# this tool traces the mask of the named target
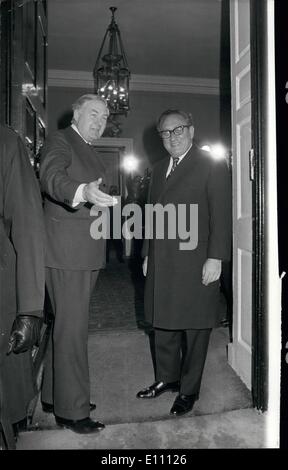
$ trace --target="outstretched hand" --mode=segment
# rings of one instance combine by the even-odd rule
[[[102,177],[97,180],[89,183],[84,186],[83,191],[83,195],[84,199],[92,204],[94,204],[101,207],[106,207],[113,206],[117,204],[117,198],[116,198],[105,193],[99,189],[99,187],[102,181]]]

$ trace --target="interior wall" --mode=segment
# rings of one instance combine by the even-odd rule
[[[127,118],[121,116],[122,127],[121,138],[132,138],[134,143],[134,154],[140,160],[139,173],[142,174],[147,167],[151,167],[153,163],[165,155],[161,140],[158,135],[155,128],[158,117],[163,110],[178,108],[192,113],[195,125],[195,139],[204,142],[211,143],[221,141],[220,126],[220,101],[219,96],[215,95],[143,92],[131,92],[130,97],[130,105],[131,109]],[[71,104],[80,96],[90,91],[86,89],[74,88],[66,88],[50,87],[48,91],[48,131],[51,132],[57,129],[69,125],[71,117]]]

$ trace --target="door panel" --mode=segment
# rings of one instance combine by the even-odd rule
[[[252,206],[252,191],[251,184],[247,184],[247,177],[249,178],[250,171],[248,158],[237,158],[235,172],[235,176],[237,180],[237,204],[236,208],[237,212],[237,217],[238,229],[235,235],[239,241],[245,236],[245,230],[252,228],[251,220]],[[238,112],[238,119],[240,119],[236,126],[236,151],[238,155],[247,156],[251,148],[251,109],[248,105],[243,109],[244,113]],[[246,240],[247,243],[252,242],[252,237],[248,236]],[[242,120],[241,118],[241,114],[245,116]]]
[[[251,353],[251,329],[252,317],[251,313],[252,309],[252,300],[251,296],[247,296],[247,291],[249,292],[252,275],[252,267],[251,254],[248,250],[238,249],[238,258],[237,262],[238,268],[238,282],[237,289],[239,293],[239,317],[238,340],[241,345],[246,351],[250,355]]]

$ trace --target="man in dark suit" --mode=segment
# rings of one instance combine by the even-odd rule
[[[7,423],[14,424],[16,429],[19,422],[26,418],[28,405],[36,393],[32,370],[31,348],[39,341],[44,301],[45,271],[44,258],[44,224],[40,189],[24,145],[20,137],[13,130],[6,127],[0,126],[0,421],[5,434]]]
[[[153,169],[149,192],[148,203],[164,206],[171,204],[178,210],[180,204],[184,205],[186,212],[185,228],[198,226],[198,237],[194,236],[195,246],[186,244],[186,248],[179,244],[184,242],[177,233],[175,238],[169,238],[166,227],[162,239],[154,232],[151,240],[145,240],[143,247],[143,272],[146,277],[145,290],[145,312],[146,320],[153,325],[155,336],[155,383],[137,393],[137,398],[154,398],[167,391],[179,391],[170,412],[173,415],[181,415],[192,410],[195,401],[199,398],[200,386],[212,328],[218,326],[221,318],[219,283],[222,261],[230,257],[231,216],[231,193],[229,173],[225,161],[215,161],[205,152],[200,151],[193,142],[194,129],[191,115],[179,110],[168,110],[161,115],[158,122],[158,130],[170,158],[160,160]],[[191,204],[198,207],[198,220],[193,220],[194,212],[189,210]],[[154,218],[157,224],[157,212]]]
[[[72,125],[49,136],[46,141],[42,153],[40,167],[40,179],[45,198],[45,205],[44,209],[47,239],[46,270],[46,284],[54,313],[53,346],[49,345],[43,379],[42,394],[43,411],[54,412],[57,424],[79,433],[89,433],[96,432],[104,428],[103,424],[90,418],[90,411],[96,408],[96,404],[90,403],[90,390],[87,348],[88,334],[88,323],[90,296],[95,285],[99,270],[105,265],[105,239],[94,237],[90,227],[95,219],[90,210],[93,204],[104,209],[114,204],[115,199],[107,193],[109,189],[105,174],[105,168],[94,146],[104,131],[109,113],[105,100],[96,95],[88,94],[81,97],[74,103]]]

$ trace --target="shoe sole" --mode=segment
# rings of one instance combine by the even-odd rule
[[[186,411],[175,413],[171,413],[170,411],[170,415],[175,417],[182,416],[185,414],[187,414],[193,410],[193,406],[192,408]]]
[[[173,389],[175,388],[166,390],[160,392],[155,395],[151,396],[140,396],[136,395],[137,398],[142,399],[151,399],[156,398],[163,394],[164,393],[168,393],[168,392],[172,393],[179,392],[179,388],[177,388]]]
[[[50,414],[54,414],[54,408],[46,408],[42,406],[42,411],[45,413]],[[90,406],[90,412],[92,412],[96,410],[97,406],[98,405],[92,405],[94,406]]]
[[[87,432],[79,431],[75,430],[75,428],[73,428],[64,424],[58,423],[56,423],[58,427],[62,428],[63,429],[67,429],[72,431],[78,434],[90,434],[98,432],[100,432],[105,429],[105,427],[101,428],[95,428],[92,430]]]

